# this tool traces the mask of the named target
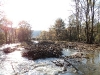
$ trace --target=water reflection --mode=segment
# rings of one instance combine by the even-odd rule
[[[83,58],[82,62],[85,64],[79,66],[79,69],[83,71],[84,71],[85,75],[100,75],[100,71],[97,71],[100,69],[99,65],[100,67],[100,51],[97,50],[93,51],[84,51],[84,52],[86,55],[87,56],[90,58],[88,59]]]
[[[86,56],[90,57],[88,58],[90,59],[86,59],[87,61],[86,65],[87,64],[100,64],[100,51],[96,50],[95,51],[91,51],[87,52],[88,51],[83,52],[87,55]]]
[[[81,71],[85,74],[83,75],[100,75],[100,51],[97,50],[93,51],[85,51],[87,50],[83,51],[83,53],[87,56],[85,57],[90,57],[88,58],[84,58],[80,59],[82,63],[78,64],[76,64],[76,65],[80,71]],[[68,56],[72,54],[74,53],[72,52],[77,53],[73,50],[68,49],[66,50],[62,53],[66,56],[67,54]],[[70,74],[66,73],[68,74],[63,74],[61,75],[65,75],[69,74],[68,75],[70,75]],[[78,75],[79,74],[75,74],[73,75]],[[72,75],[74,74],[70,73],[72,74]]]

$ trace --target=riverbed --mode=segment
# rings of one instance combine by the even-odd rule
[[[66,67],[67,69],[68,70],[64,71],[64,66],[58,66],[53,63],[53,62],[57,62],[58,61],[62,63],[63,62],[65,61],[61,58],[49,58],[34,60],[30,60],[21,56],[21,52],[25,49],[20,46],[19,47],[20,43],[16,44],[7,44],[0,47],[0,75],[82,75],[80,74],[85,75],[100,75],[100,51],[97,50],[93,51],[83,51],[84,54],[90,58],[84,58],[74,59],[74,60],[72,59],[68,61],[73,64],[79,71],[81,73],[76,72],[75,68],[71,67],[73,66]],[[69,56],[77,52],[79,50],[69,49],[64,48],[62,52],[63,53],[62,57]],[[3,51],[4,48],[8,48],[6,47],[17,47],[17,48],[14,52],[6,54]],[[74,61],[77,60],[79,61]]]

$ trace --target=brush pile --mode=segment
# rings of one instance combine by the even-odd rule
[[[23,57],[27,57],[33,59],[33,60],[37,59],[44,58],[56,57],[56,58],[61,56],[62,54],[61,50],[62,52],[62,47],[61,49],[60,44],[55,44],[54,42],[42,41],[36,44],[31,45],[30,47],[26,47],[25,49],[26,49],[22,54]]]

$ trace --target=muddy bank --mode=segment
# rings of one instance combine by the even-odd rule
[[[81,50],[100,50],[100,44],[89,44],[81,43],[77,43],[77,48],[79,48]]]
[[[61,42],[54,42],[59,44],[63,47],[61,48],[67,48],[79,50],[100,50],[100,44],[89,44],[77,42],[70,42],[62,41],[64,42],[59,41]]]

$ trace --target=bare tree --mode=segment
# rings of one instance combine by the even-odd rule
[[[81,21],[86,23],[85,28],[86,38],[86,42],[89,43],[93,43],[94,41],[94,35],[93,37],[94,33],[94,22],[95,16],[96,10],[95,12],[96,6],[95,8],[96,4],[96,1],[98,0],[74,0],[75,4],[76,8],[75,6],[76,14],[76,19],[77,31],[77,35],[79,39],[79,35],[81,28],[80,30],[81,26],[80,23],[81,25]]]

